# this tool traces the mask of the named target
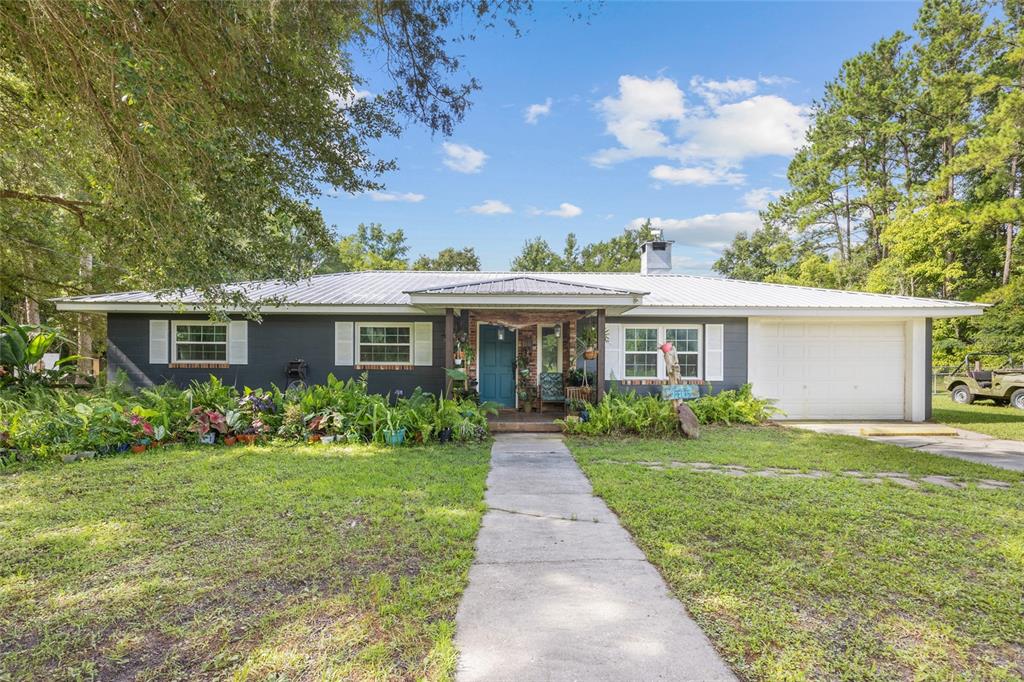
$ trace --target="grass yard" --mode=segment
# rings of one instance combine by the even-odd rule
[[[739,676],[752,680],[1022,679],[1024,667],[1024,475],[860,439],[772,427],[706,428],[700,441],[571,439],[568,444],[600,496],[608,503]],[[915,490],[891,482],[867,483],[844,471],[903,473],[921,486]],[[945,475],[968,485],[958,491],[919,481],[927,475]],[[765,467],[799,469],[807,478],[767,473]],[[724,464],[748,467],[745,474],[706,470]],[[1010,482],[1009,489],[982,489],[980,480]]]
[[[1024,441],[1024,411],[1007,406],[997,406],[988,401],[982,401],[967,406],[953,402],[947,395],[935,395],[933,399],[933,420],[951,426],[971,430],[990,435],[997,438]]]
[[[0,679],[7,679],[447,679],[453,672],[455,654],[452,640],[456,607],[467,580],[481,517],[489,446],[381,450],[366,446],[169,448],[137,455],[0,473]]]

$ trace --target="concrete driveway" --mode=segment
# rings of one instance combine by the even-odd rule
[[[826,433],[864,437],[871,440],[989,465],[1024,473],[1024,442],[998,439],[981,433],[960,429],[953,429],[958,434],[954,436],[920,435],[876,436],[864,436],[860,430],[864,428],[905,426],[907,431],[914,431],[916,426],[925,431],[929,425],[903,424],[896,422],[782,422],[788,426]]]
[[[486,496],[488,507],[477,542],[477,553],[457,615],[455,642],[459,651],[458,682],[494,681],[713,680],[736,680],[711,644],[606,505],[592,494],[592,488],[559,436],[501,434],[495,439]]]

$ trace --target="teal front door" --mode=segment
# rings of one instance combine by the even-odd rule
[[[482,401],[492,401],[507,407],[515,407],[515,332],[505,329],[504,340],[499,340],[497,327],[490,325],[481,325],[479,333],[479,393]]]

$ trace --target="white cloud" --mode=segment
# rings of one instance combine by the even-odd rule
[[[373,97],[372,91],[356,88],[346,93],[331,92],[329,95],[330,99],[345,108],[352,106],[356,101]]]
[[[572,218],[581,215],[583,211],[580,207],[567,202],[562,202],[557,209],[545,210],[534,209],[530,212],[534,215],[544,215],[565,218]]]
[[[471,174],[480,172],[488,156],[485,152],[467,145],[448,142],[444,142],[442,146],[446,157],[442,162],[449,168],[458,172]]]
[[[649,175],[654,179],[678,185],[688,184],[701,186],[725,184],[741,184],[746,179],[743,174],[732,172],[727,168],[709,167],[677,167],[661,164],[651,169]]]
[[[743,202],[744,206],[751,209],[758,210],[765,208],[769,202],[779,197],[783,194],[783,190],[764,187],[752,189],[743,195]]]
[[[747,158],[770,155],[790,156],[803,141],[807,123],[807,109],[775,95],[758,95],[738,102],[721,105],[709,117],[689,118],[680,123],[678,134],[687,140],[682,147],[682,157],[710,159],[721,164],[736,164]]]
[[[753,95],[757,89],[757,81],[750,79],[728,79],[723,81],[709,80],[705,79],[701,76],[694,76],[690,81],[690,88],[707,101],[710,106],[715,107],[723,100],[727,101],[746,96]]]
[[[417,193],[410,193],[372,192],[369,195],[373,201],[382,202],[401,202],[418,203],[424,200],[427,196]]]
[[[551,114],[552,100],[549,96],[543,104],[531,104],[525,111],[524,117],[527,124],[536,124],[541,117]]]
[[[650,156],[664,156],[669,139],[659,126],[665,121],[682,121],[685,109],[683,92],[673,80],[662,77],[651,80],[623,74],[619,79],[619,96],[603,98],[598,107],[605,120],[607,133],[613,135],[621,147],[601,150],[590,159],[595,165],[604,166],[629,159]]]
[[[590,157],[591,164],[602,167],[636,158],[661,158],[675,161],[677,168],[663,163],[650,171],[653,178],[678,184],[736,184],[744,181],[743,174],[739,172],[745,160],[763,156],[790,156],[802,144],[808,123],[808,109],[776,95],[757,95],[758,81],[753,79],[708,80],[696,75],[691,81],[692,90],[705,99],[706,106],[687,108],[683,92],[675,81],[665,77],[649,79],[626,75],[619,77],[618,97],[605,97],[597,107],[604,120],[607,133],[615,137],[620,146],[600,150]],[[760,79],[780,83],[782,77],[768,76]]]
[[[469,210],[475,213],[485,215],[489,215],[508,214],[513,212],[512,208],[502,201],[494,199],[488,199],[481,203],[470,207]]]
[[[770,86],[783,85],[788,85],[797,83],[797,80],[786,76],[774,75],[759,75],[758,80],[762,84]]]
[[[701,215],[696,217],[680,219],[655,217],[650,219],[652,228],[663,230],[665,238],[675,240],[678,244],[719,250],[728,245],[739,232],[750,233],[760,227],[760,219],[756,211],[744,211]],[[646,219],[637,217],[629,225],[634,229],[640,227]]]

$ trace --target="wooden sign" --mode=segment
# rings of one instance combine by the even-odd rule
[[[686,400],[698,398],[700,395],[699,385],[695,384],[670,384],[661,386],[662,398],[666,400]]]

